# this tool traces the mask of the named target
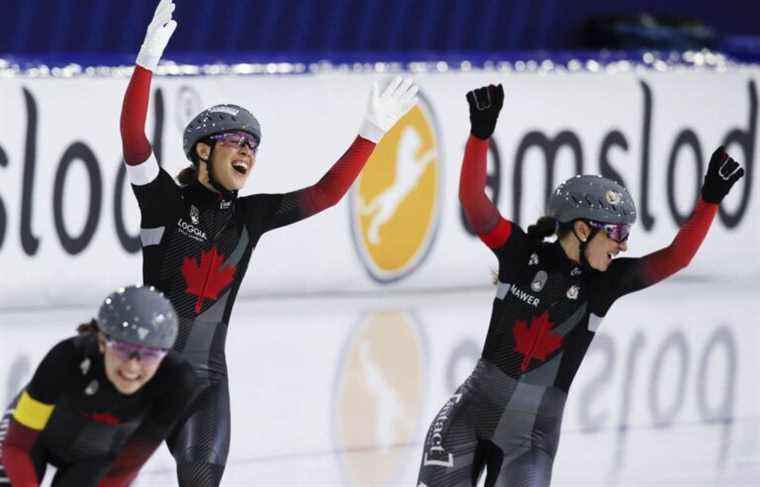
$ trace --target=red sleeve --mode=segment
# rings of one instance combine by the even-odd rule
[[[353,143],[341,157],[317,183],[308,187],[287,193],[273,194],[260,194],[243,197],[238,199],[246,222],[257,225],[262,233],[274,229],[295,223],[337,204],[358,176],[375,148],[375,143],[357,136]]]
[[[668,246],[645,256],[638,258],[618,258],[613,260],[609,269],[602,275],[598,295],[603,297],[602,313],[606,313],[606,309],[617,299],[622,296],[648,287],[672,275],[687,266],[695,255],[706,235],[718,209],[718,205],[704,202],[700,198],[690,218],[680,228],[672,243]]]
[[[687,221],[680,227],[679,231],[670,245],[642,258],[644,279],[648,285],[659,281],[686,267],[691,261],[705,238],[718,209],[718,204],[707,203],[700,198],[693,213]]]
[[[493,249],[503,246],[509,238],[512,231],[512,223],[502,217],[498,210],[485,193],[488,145],[488,141],[470,135],[465,149],[460,178],[459,198],[470,227],[481,239],[488,246]]]
[[[120,124],[124,158],[128,165],[137,165],[147,160],[152,150],[150,143],[145,134],[145,125],[148,111],[150,87],[152,76],[152,72],[140,66],[136,66],[127,89],[123,102]]]
[[[34,465],[29,454],[39,435],[39,431],[29,428],[19,423],[15,419],[11,418],[6,437],[2,444],[2,462],[6,473],[11,483],[15,487],[39,487],[39,482]]]
[[[353,143],[341,157],[315,185],[300,190],[298,196],[301,213],[303,218],[313,215],[338,203],[348,190],[360,173],[375,148],[375,143],[361,137],[357,136]]]

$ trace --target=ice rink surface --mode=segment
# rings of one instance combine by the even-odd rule
[[[432,418],[477,361],[487,327],[493,296],[491,288],[437,293],[386,294],[381,296],[258,299],[239,302],[234,311],[227,346],[231,387],[233,438],[223,486],[415,486],[422,439]],[[553,486],[760,486],[760,329],[760,285],[676,279],[621,299],[606,316],[570,391],[553,478]],[[1,373],[0,396],[7,403],[29,378],[46,350],[94,313],[93,307],[0,312]],[[163,446],[136,481],[138,487],[176,485],[171,457]]]

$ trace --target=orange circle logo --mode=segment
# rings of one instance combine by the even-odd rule
[[[422,412],[424,389],[423,373],[424,343],[418,327],[410,314],[403,312],[378,312],[367,316],[353,331],[344,349],[335,387],[333,414],[334,437],[345,477],[353,486],[385,485],[398,477],[410,460],[409,444],[414,441],[418,433]],[[413,463],[417,462],[415,450]]]
[[[405,115],[384,137],[377,146],[358,179],[351,194],[350,208],[353,238],[362,262],[373,279],[382,282],[393,282],[411,273],[426,257],[434,240],[439,216],[439,201],[441,194],[442,167],[440,145],[430,105],[420,96],[420,102]]]

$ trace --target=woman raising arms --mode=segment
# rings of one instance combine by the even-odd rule
[[[180,486],[217,486],[223,474],[230,443],[230,407],[225,352],[226,334],[235,299],[257,242],[265,232],[299,221],[335,205],[350,187],[382,137],[416,102],[417,89],[410,79],[395,78],[382,92],[375,85],[366,116],[356,137],[346,151],[318,182],[311,186],[292,192],[237,197],[238,190],[244,187],[254,168],[258,148],[262,140],[262,129],[257,119],[245,108],[231,104],[218,105],[204,110],[189,123],[184,132],[183,147],[191,166],[180,174],[178,185],[157,163],[144,129],[152,74],[177,24],[172,18],[173,0],[161,0],[150,25],[124,99],[121,120],[121,131],[127,171],[140,207],[144,282],[157,287],[169,297],[179,316],[179,337],[174,348],[191,362],[204,388],[187,417],[169,438],[168,445],[175,459]]]
[[[745,171],[721,148],[714,152],[705,177],[700,200],[669,246],[640,258],[616,258],[627,249],[629,231],[636,218],[635,203],[626,189],[615,182],[598,176],[586,175],[572,177],[554,190],[548,203],[548,214],[525,231],[503,217],[485,194],[487,149],[504,99],[503,87],[490,85],[467,93],[472,128],[462,164],[459,196],[470,226],[498,258],[498,286],[482,355],[474,371],[443,407],[432,423],[425,441],[418,487],[474,487],[483,470],[487,468],[486,487],[547,487],[550,483],[553,460],[557,450],[562,416],[569,387],[602,320],[613,303],[622,296],[652,285],[687,266],[706,236],[721,201]],[[550,243],[543,240],[556,233],[557,241]]]

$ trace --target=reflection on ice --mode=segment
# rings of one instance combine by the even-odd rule
[[[231,385],[233,425],[231,456],[223,485],[299,485],[320,486],[415,485],[423,435],[437,410],[473,368],[484,338],[495,288],[460,293],[395,295],[371,298],[325,298],[264,300],[239,303],[233,315],[227,346]],[[756,485],[760,475],[760,392],[757,386],[760,306],[757,290],[738,286],[724,289],[698,282],[673,282],[622,299],[606,317],[570,391],[552,485]],[[55,342],[73,333],[75,325],[90,316],[90,309],[1,312],[0,392],[7,403],[29,379],[37,363]],[[144,470],[137,486],[175,485],[173,463],[163,448]]]

